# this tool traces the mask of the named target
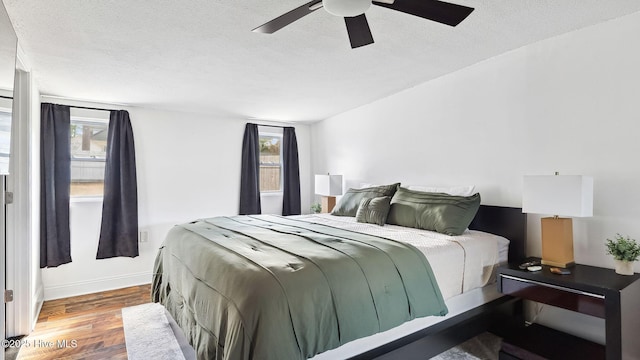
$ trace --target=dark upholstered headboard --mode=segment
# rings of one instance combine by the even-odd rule
[[[526,214],[523,214],[521,208],[504,207],[497,206],[481,205],[474,219],[468,228],[498,235],[506,238],[510,240],[509,251],[509,262],[519,262],[526,258]]]

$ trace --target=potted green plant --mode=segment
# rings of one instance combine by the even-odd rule
[[[613,240],[607,238],[606,243],[607,253],[614,257],[616,273],[623,275],[634,275],[633,262],[637,261],[640,256],[640,247],[634,239],[632,239],[628,236],[624,237],[617,233]]]
[[[320,203],[315,203],[311,205],[311,211],[316,214],[321,212],[322,208]]]

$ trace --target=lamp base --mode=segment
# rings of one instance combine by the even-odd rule
[[[575,266],[575,262],[574,261],[567,263],[556,262],[542,259],[541,262],[542,265],[545,265],[553,267],[568,268]]]
[[[330,213],[333,209],[335,207],[336,201],[336,197],[334,196],[321,196],[321,213]]]
[[[561,218],[550,217],[541,219],[542,229],[542,264],[547,265],[565,268],[575,266],[574,258],[573,243],[572,219],[568,218]]]

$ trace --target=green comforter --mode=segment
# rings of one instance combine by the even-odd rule
[[[392,328],[414,318],[432,315],[445,315],[447,310],[429,264],[423,254],[412,246],[401,242],[279,216],[260,215],[209,218],[174,227],[169,233],[156,258],[152,294],[153,301],[162,303],[178,323],[201,359],[305,359],[353,340]]]

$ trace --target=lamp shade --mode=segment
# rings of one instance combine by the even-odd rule
[[[319,195],[326,196],[333,196],[342,194],[342,175],[328,175],[315,175],[315,193]]]
[[[524,176],[522,208],[523,213],[529,213],[553,215],[571,217],[589,217],[593,215],[593,178],[588,176],[576,175],[545,175],[541,176]]]
[[[363,14],[369,8],[371,4],[371,0],[322,0],[323,6],[327,12],[334,15],[344,17],[354,17]]]

